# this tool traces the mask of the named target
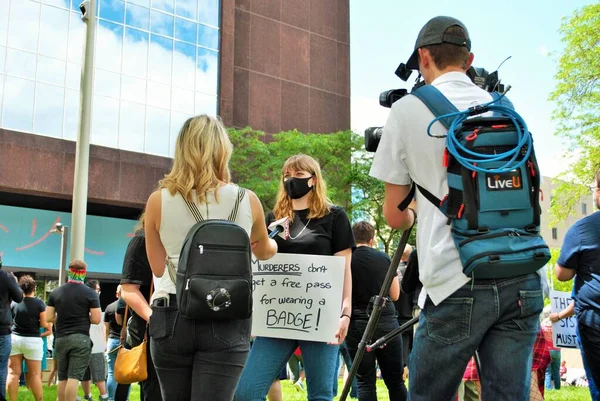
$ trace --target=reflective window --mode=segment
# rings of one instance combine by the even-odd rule
[[[95,66],[101,68],[117,72],[121,72],[121,58],[123,38],[123,27],[119,25],[105,21],[99,21],[96,39],[96,45]]]
[[[148,105],[162,108],[169,109],[170,105],[170,86],[149,81],[147,87],[147,101],[146,99]]]
[[[11,130],[31,132],[33,127],[34,85],[33,81],[23,79],[14,77],[6,76],[4,85],[3,116],[3,127]]]
[[[38,82],[44,82],[65,87],[64,86],[65,84],[66,66],[66,62],[65,61],[47,57],[43,56],[38,56],[37,67],[37,78]]]
[[[152,33],[173,37],[174,27],[174,17],[157,11],[151,10],[151,27],[150,29]]]
[[[7,52],[6,61],[6,73],[9,74],[24,78],[35,79],[36,61],[36,56],[35,54],[9,48]]]
[[[0,46],[0,74],[1,74],[5,72],[5,68],[6,52],[7,51],[6,47]],[[0,93],[0,102],[1,100],[1,91]]]
[[[218,73],[218,54],[219,53],[198,47],[198,52],[196,73],[196,90],[208,94],[216,95],[218,83],[217,81]]]
[[[187,44],[180,42],[175,42],[175,49],[173,61],[173,85],[193,90],[194,86],[195,72],[195,65],[196,47],[193,45]]]
[[[134,4],[127,4],[126,13],[126,25],[134,27],[145,30],[149,30],[150,16],[150,12],[149,8],[142,7]]]
[[[173,86],[171,100],[172,98],[171,108],[172,110],[182,112],[188,114],[194,114],[194,93],[192,90],[188,90],[175,87]]]
[[[145,116],[145,105],[122,101],[121,103],[119,132],[119,148],[121,149],[139,152],[144,152]]]
[[[42,0],[43,3],[46,4],[54,5],[59,7],[68,9],[69,8],[70,0]]]
[[[94,144],[116,148],[118,147],[118,134],[119,112],[119,101],[120,100],[98,95],[94,95],[93,100],[93,110],[92,125],[91,140]]]
[[[149,48],[148,63],[148,71],[149,79],[166,84],[171,84],[171,77],[173,53],[173,41],[156,35],[151,35]]]
[[[67,56],[68,42],[68,33],[69,11],[59,9],[54,7],[43,5],[41,12],[41,19],[39,45],[39,53],[64,60]]]
[[[8,33],[9,9],[9,1],[0,1],[0,45],[6,45]]]
[[[67,78],[66,80],[67,84],[67,88],[80,90],[81,68],[83,67],[79,64],[67,62]]]
[[[146,87],[147,85],[146,80],[142,79],[125,76],[122,76],[121,85],[121,95],[122,99],[123,99],[140,103],[145,103],[146,99]]]
[[[120,82],[121,76],[119,73],[111,72],[96,68],[94,75],[94,93],[113,97],[118,98],[120,95]]]
[[[71,140],[75,140],[77,136],[79,122],[80,100],[80,91],[78,90],[67,89],[65,103],[64,125],[63,130],[63,138]]]
[[[35,103],[34,130],[35,133],[54,137],[62,137],[64,88],[52,85],[38,83],[36,89]]]
[[[217,50],[219,49],[219,30],[214,28],[209,27],[205,25],[199,24],[198,27],[198,44],[205,47]]]
[[[123,72],[126,74],[144,78],[147,76],[148,43],[149,39],[148,33],[126,27],[125,30],[125,36],[123,46]]]
[[[196,42],[196,23],[191,21],[179,18],[175,18],[175,38],[177,39],[195,44]]]
[[[124,23],[125,9],[125,3],[121,0],[99,0],[99,17],[104,19],[123,24]]]
[[[198,0],[176,0],[175,5],[175,13],[176,15],[196,20],[198,4]]]
[[[147,7],[148,9],[150,6],[150,0],[127,0],[127,3],[132,4],[134,4]]]
[[[29,0],[10,1],[10,11],[9,16],[10,20],[8,36],[8,46],[16,48],[36,52],[38,43],[40,14],[40,4]]]
[[[199,5],[198,22],[208,24],[214,26],[219,26],[220,10],[220,0],[200,0]]]
[[[174,0],[152,0],[152,7],[156,9],[172,13],[174,12]]]
[[[85,25],[78,14],[74,13],[70,13],[70,18],[69,30],[68,39],[68,60],[77,63],[82,63],[83,55],[83,51],[85,36]]]
[[[201,93],[195,93],[195,107],[194,114],[196,115],[205,114],[213,116],[216,116],[217,112],[217,97],[208,95]]]
[[[148,153],[163,156],[170,156],[169,146],[170,126],[170,112],[166,110],[147,106],[146,115],[146,124],[145,147],[145,152]]]

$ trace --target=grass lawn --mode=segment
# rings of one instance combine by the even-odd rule
[[[569,387],[564,387],[560,390],[546,391],[546,401],[590,401],[591,397],[587,388]],[[299,401],[307,399],[306,394],[297,391],[289,380],[282,381],[283,387],[283,401]],[[382,380],[377,380],[378,398],[379,401],[387,401],[389,400],[385,386]],[[56,401],[56,386],[48,387],[44,386],[44,401]],[[30,392],[22,386],[19,391],[19,397],[18,401],[34,401],[33,397]],[[135,401],[139,400],[139,387],[134,385],[131,392],[130,401]],[[93,391],[94,400],[98,400],[98,393],[94,386]],[[344,384],[340,381],[339,390],[340,395]]]

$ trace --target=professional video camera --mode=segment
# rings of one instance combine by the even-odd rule
[[[482,68],[470,67],[466,75],[471,79],[474,84],[489,92],[497,91],[504,92],[504,85],[500,83],[497,70],[491,73]],[[383,131],[383,127],[370,127],[365,129],[364,133],[365,139],[365,147],[368,152],[375,152],[379,144]],[[380,105],[387,108],[391,108],[393,103],[410,93],[407,89],[393,89],[382,92],[379,97],[379,101]],[[395,73],[399,78],[406,82],[413,71],[407,68],[403,62],[396,70]],[[426,84],[419,73],[411,92]]]

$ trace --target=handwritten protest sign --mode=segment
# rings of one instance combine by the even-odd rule
[[[345,261],[343,257],[293,254],[278,254],[266,261],[253,260],[253,299],[254,309],[253,314],[252,335],[257,336],[307,340],[325,342],[333,342],[339,321],[341,308]]]
[[[567,318],[552,324],[553,342],[555,347],[570,348],[577,348],[578,346],[576,328],[577,323],[575,315],[571,317]],[[563,310],[572,302],[571,293],[552,290],[550,294],[551,298],[551,313],[557,313]]]

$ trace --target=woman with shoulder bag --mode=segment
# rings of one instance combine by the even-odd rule
[[[316,160],[309,156],[301,154],[290,157],[283,166],[280,185],[274,210],[267,216],[267,226],[274,221],[287,217],[290,222],[288,239],[276,238],[279,253],[310,254],[316,255],[341,256],[345,258],[342,304],[340,310],[338,328],[336,334],[337,344],[301,340],[259,337],[255,339],[249,358],[236,391],[236,401],[263,401],[273,380],[299,346],[303,356],[309,401],[329,401],[333,399],[332,382],[335,376],[339,346],[345,339],[350,321],[352,285],[350,264],[354,239],[349,220],[343,208],[333,205],[327,200],[325,183],[322,176],[320,167]]]
[[[177,305],[176,284],[167,270],[166,263],[177,269],[179,254],[186,236],[197,220],[192,210],[200,211],[208,219],[225,219],[234,215],[231,210],[238,211],[234,223],[243,228],[249,237],[254,255],[259,259],[268,259],[277,252],[277,243],[269,238],[264,222],[264,213],[260,202],[254,192],[241,190],[230,182],[229,162],[232,151],[232,146],[224,126],[218,119],[204,115],[187,119],[178,135],[172,170],[159,183],[159,189],[148,198],[145,223],[146,249],[152,270],[157,279],[151,302],[152,313],[149,320],[150,346],[164,401],[191,401],[198,400],[231,401],[249,351],[251,319],[216,320],[212,321],[189,319],[180,312]]]

